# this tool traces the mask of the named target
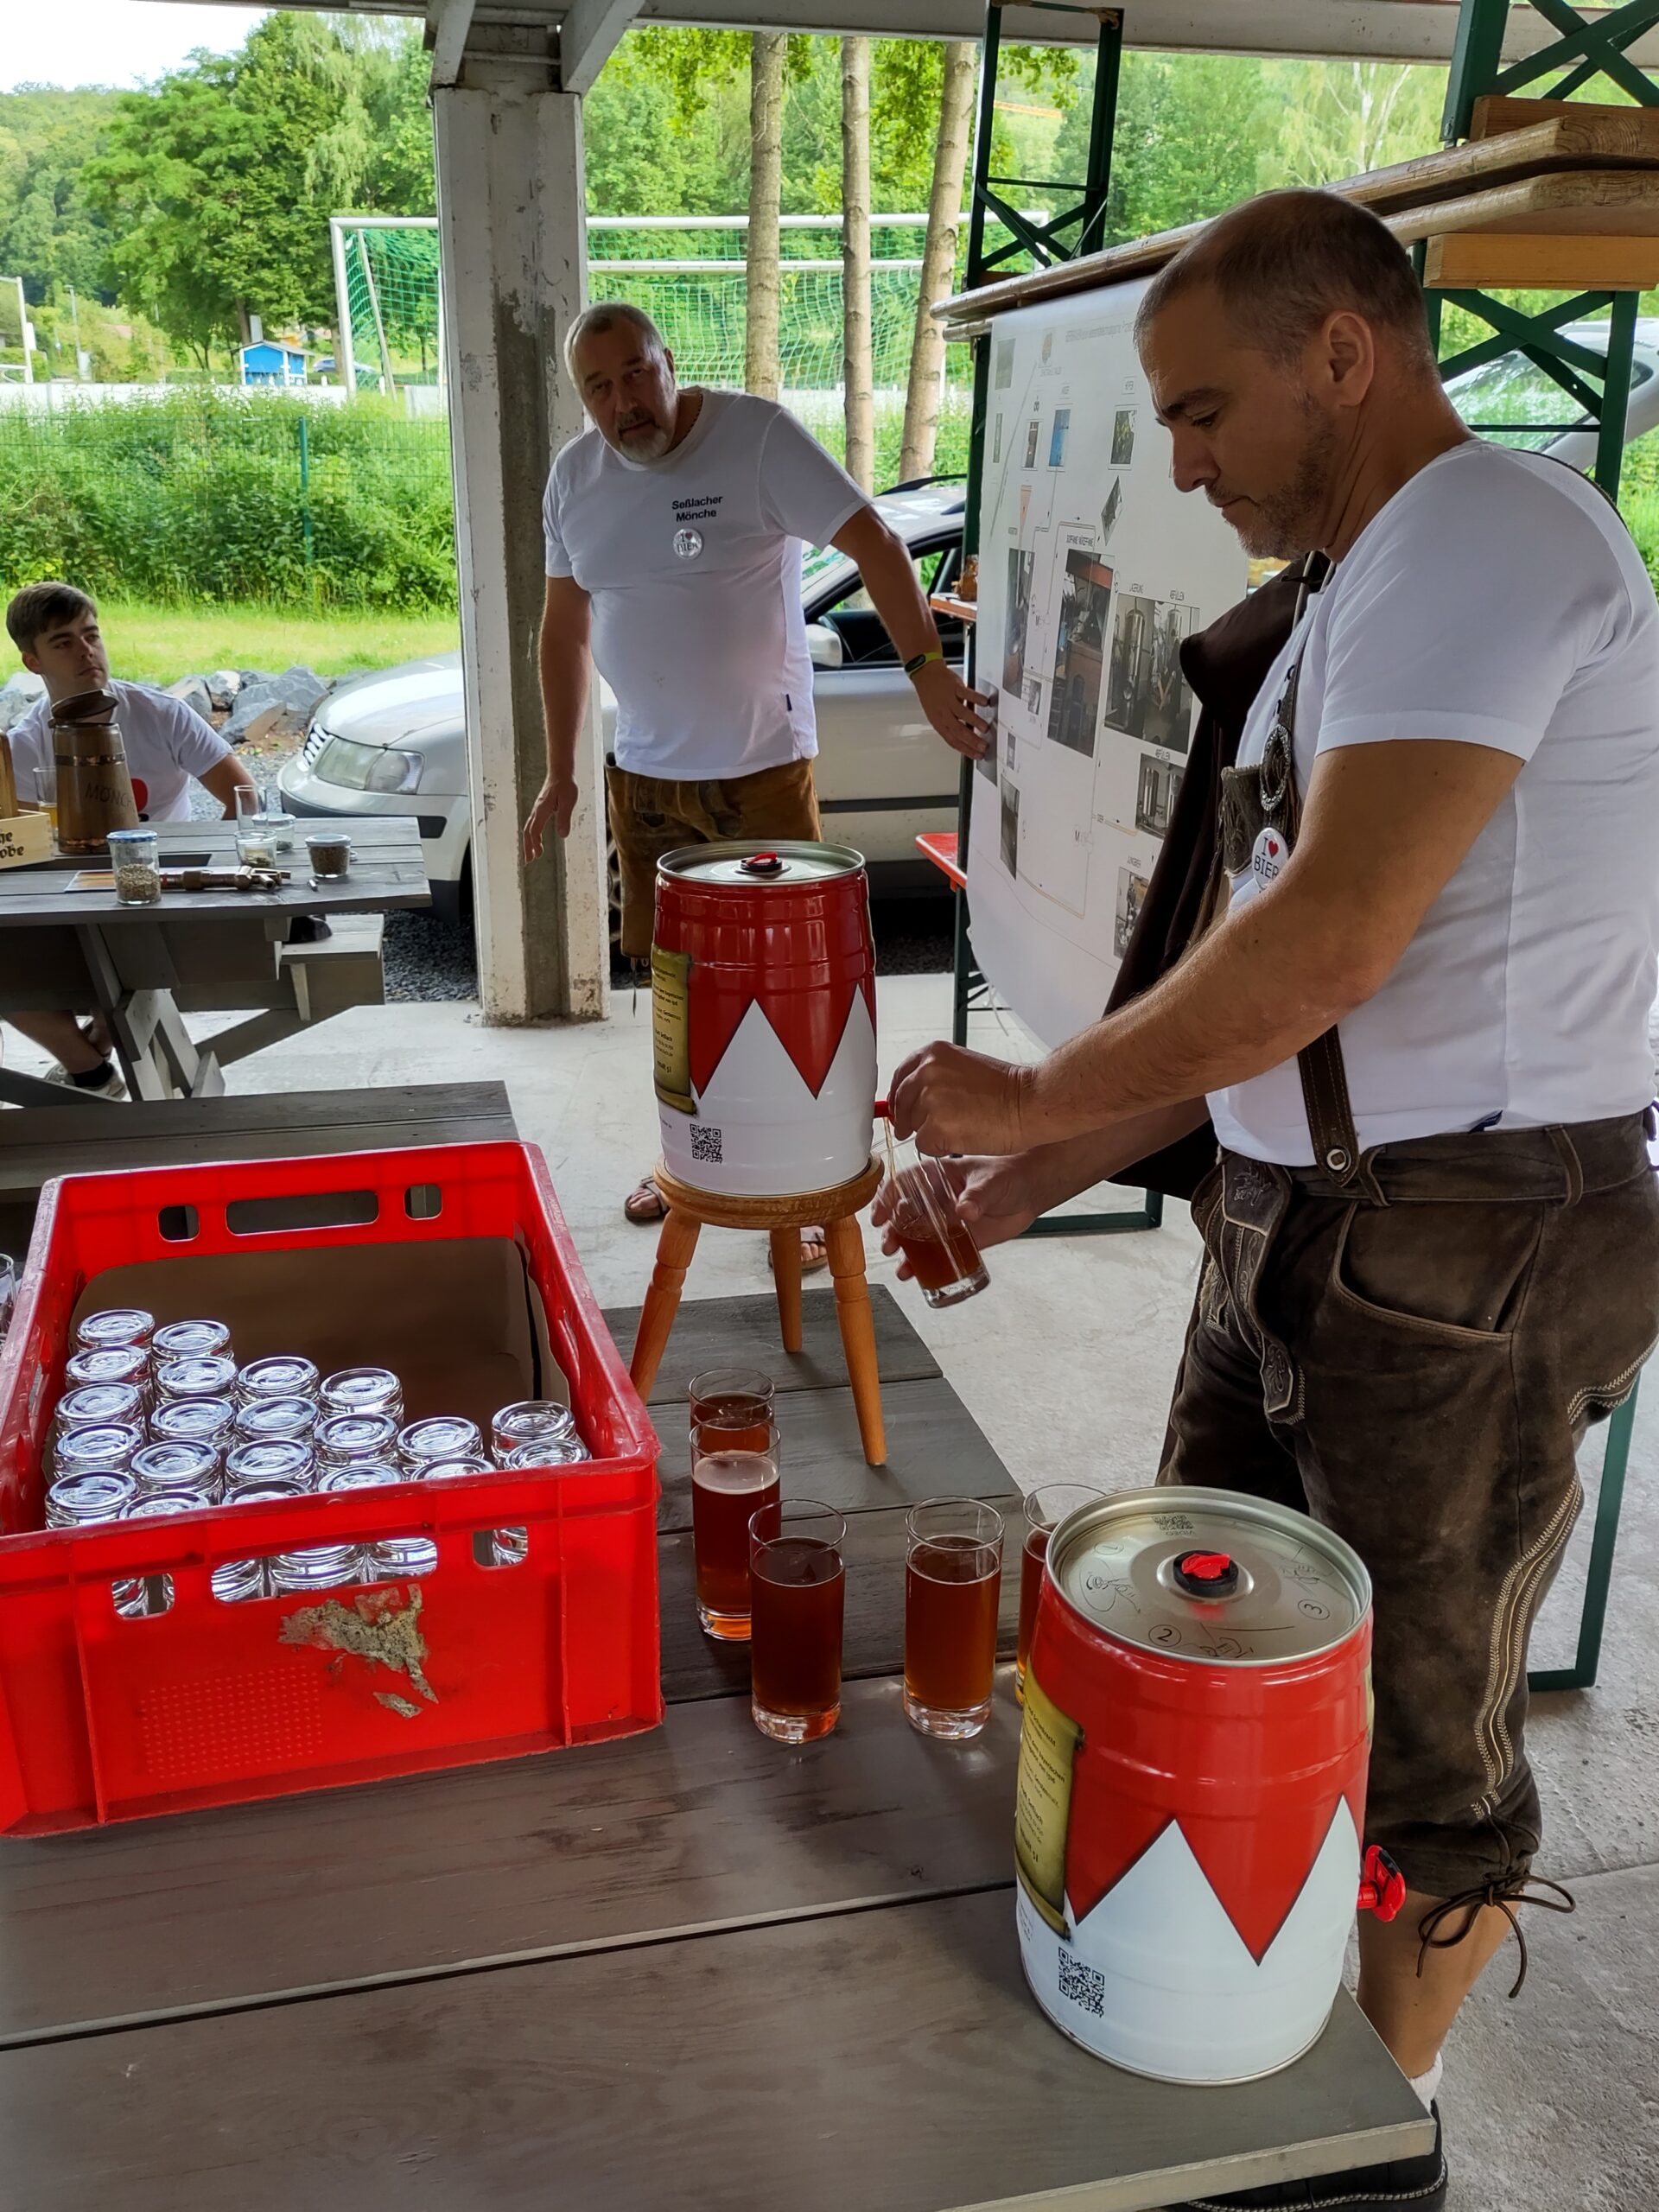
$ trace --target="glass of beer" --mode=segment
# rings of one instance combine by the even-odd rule
[[[766,1452],[719,1449],[694,1457],[691,1494],[697,1612],[703,1631],[719,1641],[747,1641],[750,1638],[752,1613],[748,1530],[755,1512],[779,1501],[779,1480],[777,1456]]]
[[[930,1306],[945,1307],[963,1300],[986,1287],[990,1279],[970,1231],[959,1219],[957,1195],[938,1159],[918,1153],[912,1143],[891,1144],[886,1183],[891,1208],[887,1221]]]
[[[810,1742],[833,1731],[839,1719],[845,1580],[842,1550],[846,1526],[842,1516],[818,1502],[774,1500],[753,1513],[749,1524],[749,1557],[752,1599],[752,1715],[761,1733],[789,1745]]]
[[[777,1452],[773,1383],[761,1370],[734,1368],[707,1370],[691,1378],[689,1392],[691,1450],[694,1466],[700,1452],[741,1451]]]
[[[990,1715],[995,1660],[1003,1525],[1001,1515],[990,1506],[964,1498],[942,1498],[918,1504],[906,1516],[906,1598],[903,1703],[907,1718],[920,1732],[952,1740],[969,1739],[982,1732]]]
[[[1026,1496],[1024,1502],[1024,1530],[1016,1662],[1016,1695],[1021,1703],[1049,1538],[1054,1529],[1074,1510],[1105,1495],[1093,1486],[1071,1484],[1043,1484]]]
[[[55,756],[48,752],[48,757],[34,768],[30,780],[32,787],[30,794],[37,809],[47,815],[55,841],[58,816],[58,784]],[[46,742],[50,743],[49,734]]]

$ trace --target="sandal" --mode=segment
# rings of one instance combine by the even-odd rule
[[[652,1225],[666,1219],[668,1206],[652,1175],[648,1174],[642,1179],[625,1201],[623,1209],[626,1219],[636,1225]]]
[[[801,1230],[802,1249],[801,1274],[804,1277],[820,1272],[828,1266],[827,1242],[823,1229]],[[768,1252],[768,1268],[772,1266],[771,1255]]]

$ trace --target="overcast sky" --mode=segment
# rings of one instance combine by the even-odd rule
[[[33,82],[67,86],[133,86],[177,67],[197,46],[224,53],[238,48],[264,10],[257,7],[190,4],[188,0],[6,0],[7,29],[0,39],[0,92]]]

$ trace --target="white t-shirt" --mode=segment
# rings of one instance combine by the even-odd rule
[[[232,755],[232,748],[201,716],[182,701],[152,687],[112,678],[110,687],[120,701],[117,716],[140,818],[152,823],[189,818],[189,784]],[[49,741],[50,702],[43,696],[9,734],[16,766],[33,771],[46,758]]]
[[[824,545],[868,500],[855,483],[783,407],[747,394],[704,391],[697,419],[681,444],[658,463],[635,463],[617,454],[592,427],[557,454],[543,501],[548,575],[571,576],[591,596],[593,658],[617,700],[613,751],[620,767],[671,779],[697,780],[737,777],[816,754],[811,671],[800,597],[801,542]]]
[[[1237,757],[1258,761],[1292,659],[1306,641],[1296,712],[1295,771],[1303,794],[1318,751],[1395,740],[1465,741],[1517,755],[1526,764],[1379,991],[1338,1026],[1361,1147],[1446,1132],[1590,1121],[1638,1110],[1653,1096],[1654,1065],[1646,1034],[1659,944],[1659,609],[1644,566],[1619,518],[1593,486],[1561,463],[1471,441],[1443,454],[1410,480],[1365,529],[1307,611],[1253,703]],[[1223,1145],[1287,1166],[1311,1164],[1313,1152],[1294,1059],[1209,1099]],[[1260,893],[1248,868],[1232,884],[1231,911]]]

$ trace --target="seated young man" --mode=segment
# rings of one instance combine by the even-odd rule
[[[94,601],[72,584],[48,580],[19,590],[8,605],[5,625],[26,668],[45,679],[46,694],[9,734],[20,795],[26,804],[35,798],[34,770],[48,758],[51,704],[89,690],[109,687],[121,701],[118,717],[140,818],[151,823],[189,818],[189,783],[198,780],[232,818],[238,787],[254,788],[251,777],[214,728],[181,700],[152,687],[112,679]],[[84,1030],[71,1012],[9,1015],[12,1026],[55,1057],[60,1065],[48,1079],[114,1100],[125,1096],[125,1087],[108,1055],[108,1039],[93,1022]]]

